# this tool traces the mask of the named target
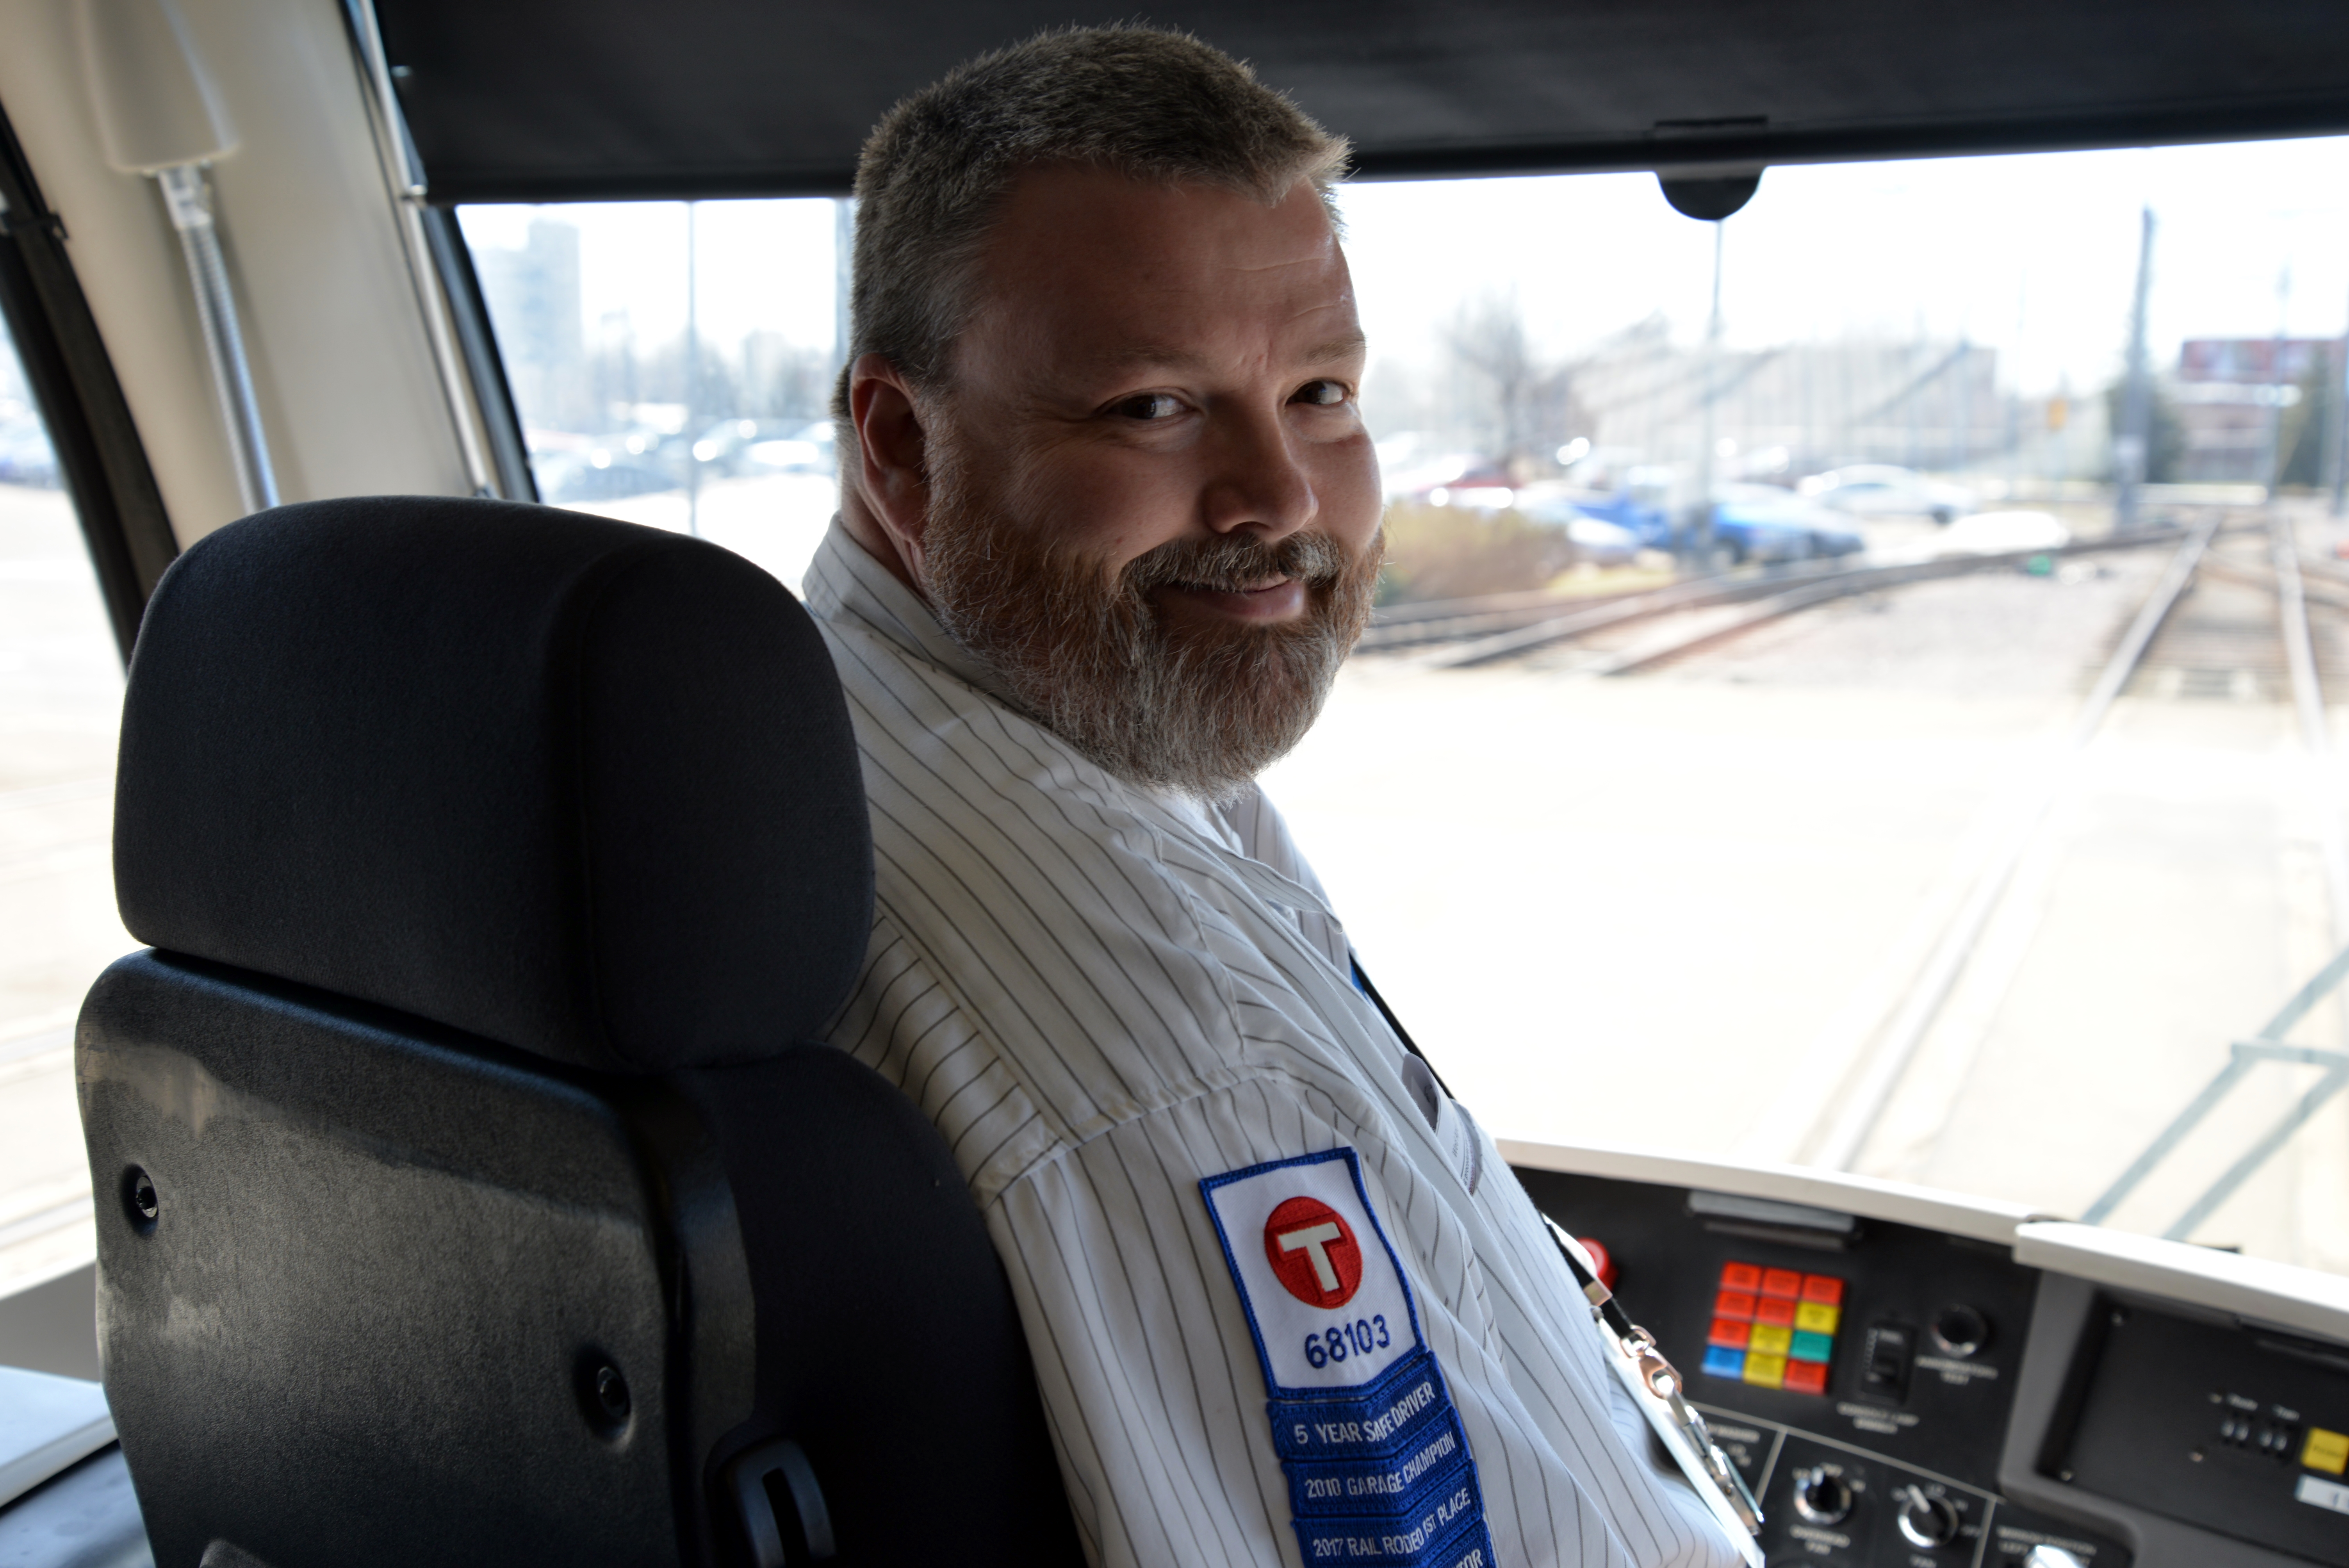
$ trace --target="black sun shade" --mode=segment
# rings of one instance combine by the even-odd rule
[[[2341,0],[1199,0],[1153,10],[1061,9],[1013,0],[926,0],[824,5],[749,0],[379,0],[381,30],[436,202],[845,193],[863,138],[888,105],[970,56],[1054,26],[1136,18],[1185,28],[1239,57],[1359,149],[1358,173],[1371,177],[1659,169],[2114,146],[2349,131],[2349,5]]]

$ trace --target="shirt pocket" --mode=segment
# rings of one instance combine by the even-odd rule
[[[1444,1091],[1430,1067],[1418,1056],[1406,1054],[1401,1065],[1401,1074],[1445,1160],[1470,1196],[1475,1196],[1484,1174],[1485,1139],[1470,1114]]]

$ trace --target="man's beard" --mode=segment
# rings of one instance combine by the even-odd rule
[[[1301,739],[1319,712],[1339,667],[1366,626],[1383,551],[1382,537],[1357,553],[1323,532],[1295,532],[1270,543],[1242,534],[1170,542],[1134,559],[1112,578],[1102,559],[1060,547],[970,482],[958,453],[933,439],[923,586],[944,629],[1001,679],[1014,703],[1113,776],[1213,802],[1229,799]],[[1239,590],[1278,575],[1306,585],[1307,613],[1293,621],[1260,624],[1207,617],[1174,624],[1150,594],[1163,586]]]

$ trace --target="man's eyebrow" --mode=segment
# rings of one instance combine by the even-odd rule
[[[1112,346],[1084,356],[1085,367],[1102,374],[1142,366],[1160,366],[1178,370],[1195,370],[1210,366],[1209,358],[1194,351],[1166,345],[1134,343]],[[1366,337],[1359,333],[1313,345],[1298,355],[1296,362],[1318,366],[1363,352],[1367,345]]]
[[[1303,364],[1320,365],[1349,357],[1366,350],[1368,339],[1361,334],[1356,333],[1340,338],[1332,339],[1312,346],[1301,357]]]

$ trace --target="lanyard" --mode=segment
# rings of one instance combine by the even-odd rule
[[[1749,1563],[1760,1568],[1762,1558],[1754,1541],[1763,1523],[1760,1507],[1743,1478],[1712,1438],[1700,1413],[1684,1399],[1684,1379],[1661,1354],[1650,1332],[1631,1323],[1608,1287],[1595,1278],[1564,1229],[1544,1216],[1566,1264],[1592,1307],[1592,1315],[1619,1354],[1613,1368],[1634,1395],[1640,1408],[1698,1491],[1726,1526]]]
[[[1592,1275],[1567,1233],[1553,1221],[1544,1217],[1567,1266],[1593,1308],[1593,1316],[1619,1354],[1609,1364],[1698,1493],[1722,1523],[1751,1568],[1764,1568],[1756,1540],[1762,1525],[1761,1509],[1743,1478],[1712,1439],[1700,1414],[1684,1400],[1682,1375],[1658,1352],[1652,1335],[1630,1322],[1608,1288]],[[1424,1063],[1428,1060],[1371,983],[1357,957],[1350,963],[1354,983],[1387,1022],[1405,1049]],[[1436,1084],[1450,1092],[1438,1075]]]
[[[1352,981],[1358,990],[1372,1004],[1405,1050],[1427,1066],[1437,1085],[1448,1097],[1450,1090],[1425,1054],[1417,1045],[1394,1012],[1385,1001],[1363,968],[1358,956],[1351,955],[1350,948],[1349,953]]]

